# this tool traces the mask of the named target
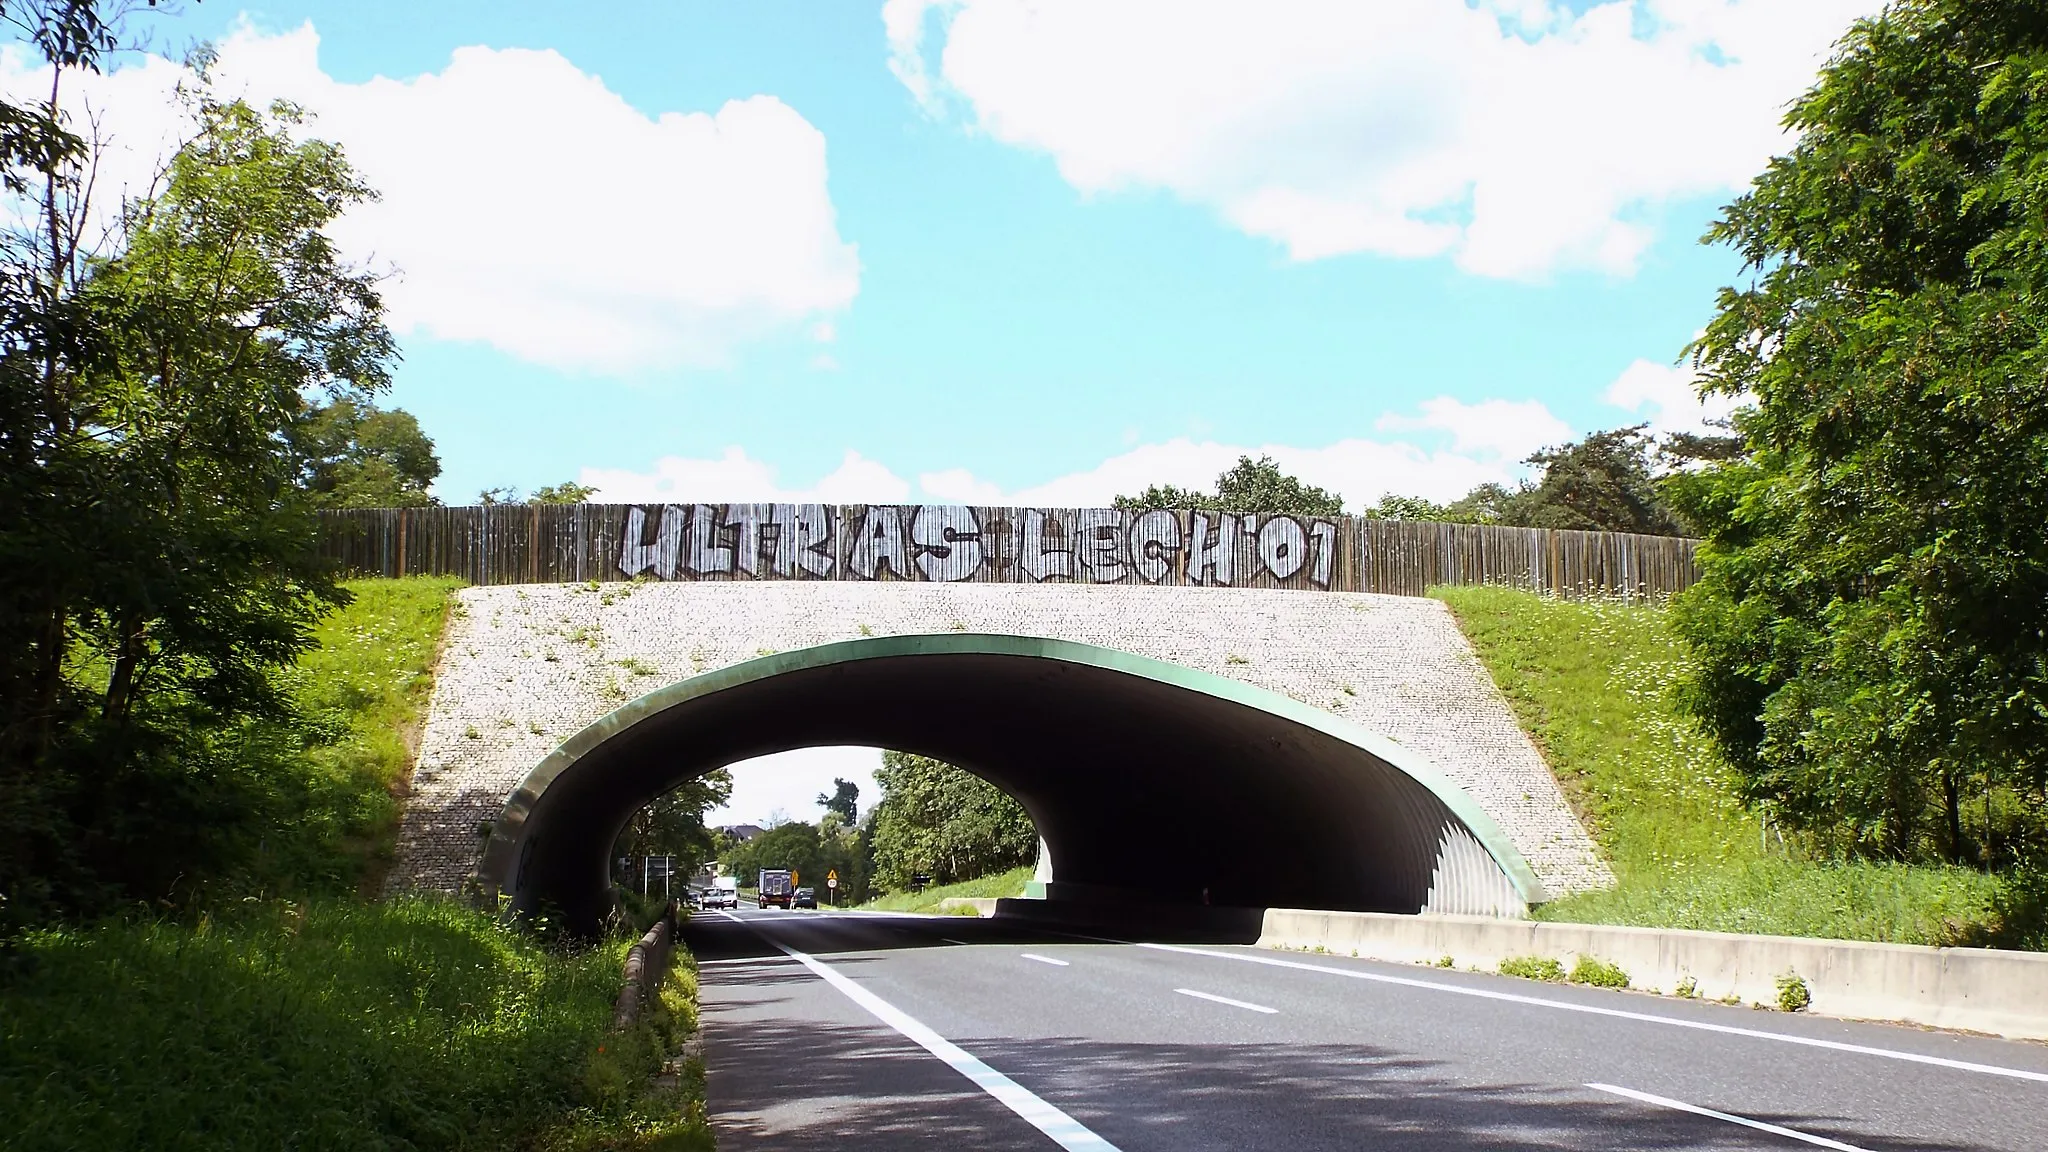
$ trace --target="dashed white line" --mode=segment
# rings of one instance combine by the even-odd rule
[[[871,1014],[954,1069],[1069,1152],[1120,1152],[1116,1147],[1055,1106],[1047,1102],[828,965],[768,937],[757,925],[727,913],[720,913],[756,932],[761,938],[800,963]]]
[[[1122,941],[1096,937],[1083,937],[1149,949],[1334,975],[1353,979],[1649,1023],[1877,1057],[2048,1084],[2048,1073],[1951,1059],[1931,1055],[1654,1014],[1503,992],[1490,989],[1298,962],[1274,957],[1165,944]]]
[[[1277,1009],[1187,988],[1175,988],[1176,993],[1204,1000],[1265,1014],[1277,1014]]]
[[[1031,960],[1050,965],[1066,967],[1070,962],[1033,953],[1021,953],[1022,958]]]
[[[950,938],[942,938],[943,943],[962,946],[968,946],[968,942],[961,940]]]
[[[1609,1084],[1589,1083],[1587,1087],[1640,1102],[1727,1122],[1840,1152],[1868,1152],[1860,1147],[1761,1121],[1698,1106],[1672,1099]]]

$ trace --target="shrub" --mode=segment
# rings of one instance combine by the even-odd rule
[[[1675,988],[1673,994],[1681,998],[1693,999],[1698,998],[1699,994],[1697,980],[1689,975],[1681,979]]]
[[[1809,1007],[1811,1000],[1810,991],[1804,979],[1795,972],[1789,971],[1776,979],[1777,997],[1777,1005],[1780,1010],[1787,1012],[1799,1012]]]
[[[1617,965],[1605,962],[1589,955],[1580,955],[1568,978],[1571,983],[1608,988],[1627,988],[1630,984],[1629,974]]]
[[[1499,964],[1498,971],[1503,975],[1556,983],[1565,981],[1566,974],[1562,964],[1554,958],[1529,956],[1505,959]]]
[[[685,1109],[683,1097],[653,1100],[640,1090],[661,1067],[664,1044],[693,1023],[687,955],[641,1031],[619,1037],[608,1033],[625,944],[576,953],[554,952],[476,912],[441,901],[259,903],[198,925],[159,921],[111,921],[88,927],[25,933],[0,971],[0,1115],[8,1116],[10,1150],[203,1146],[228,1152],[293,1147],[413,1149],[615,1147],[621,1133],[649,1131]]]

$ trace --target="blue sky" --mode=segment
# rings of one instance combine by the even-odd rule
[[[1205,0],[892,0],[765,3],[349,0],[244,5],[208,0],[151,25],[164,45],[219,41],[223,86],[304,102],[386,196],[336,229],[351,254],[400,274],[389,293],[404,355],[389,402],[414,412],[440,447],[444,501],[581,477],[613,500],[792,498],[1092,504],[1155,481],[1204,485],[1240,451],[1265,451],[1359,507],[1390,491],[1452,497],[1479,480],[1512,478],[1531,449],[1627,421],[1691,428],[1705,415],[1675,358],[1739,270],[1732,256],[1697,243],[1715,213],[1785,140],[1777,118],[1866,0],[1639,0],[1557,7],[1542,0],[1288,0],[1254,5]],[[129,61],[117,76],[82,88],[131,150],[130,171],[166,131],[167,62]],[[38,82],[18,52],[0,63],[0,85]]]

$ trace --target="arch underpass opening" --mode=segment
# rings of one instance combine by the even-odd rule
[[[491,831],[482,877],[523,913],[548,908],[574,926],[594,926],[611,907],[609,848],[631,812],[683,781],[741,760],[799,748],[846,744],[893,748],[943,760],[981,776],[1023,802],[1048,847],[1054,896],[1064,891],[1155,902],[1237,906],[1520,915],[1545,897],[1541,884],[1505,834],[1475,801],[1419,757],[1330,713],[1242,682],[1111,649],[1035,637],[949,633],[854,640],[770,655],[683,680],[626,704],[567,740],[530,772]]]

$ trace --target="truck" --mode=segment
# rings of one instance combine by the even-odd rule
[[[771,907],[790,908],[794,886],[792,872],[786,869],[762,869],[759,873],[759,882],[757,892],[758,906],[763,909]]]

